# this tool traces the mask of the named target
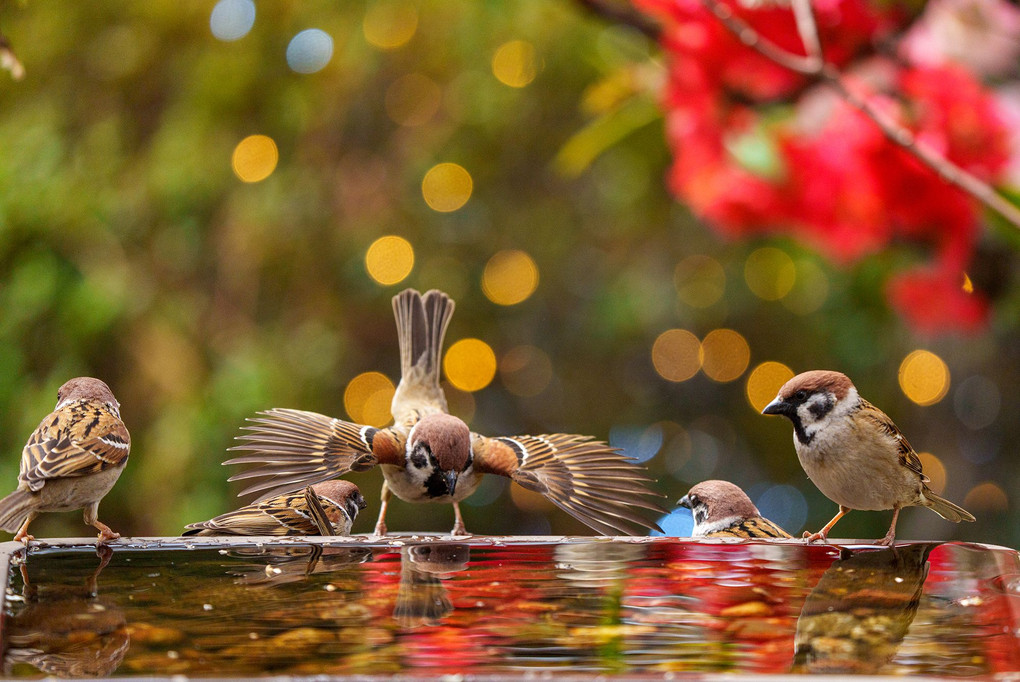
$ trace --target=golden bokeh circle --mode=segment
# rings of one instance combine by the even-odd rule
[[[502,83],[513,88],[523,88],[532,82],[537,75],[539,63],[535,46],[525,40],[512,40],[501,45],[494,53],[491,64],[493,75]]]
[[[378,427],[384,426],[391,421],[390,405],[395,391],[395,386],[389,378],[379,372],[369,371],[358,375],[351,380],[345,389],[343,399],[345,409],[353,422]]]
[[[496,373],[497,365],[495,353],[489,345],[479,339],[467,338],[456,342],[447,351],[444,357],[443,364],[444,371],[451,384],[460,390],[470,392],[477,391],[487,386],[493,379]]]
[[[236,146],[232,154],[231,165],[236,176],[245,183],[253,183],[261,181],[269,177],[275,171],[279,158],[278,148],[274,140],[266,135],[251,135],[240,141]]]
[[[403,280],[411,273],[415,261],[414,250],[411,244],[404,238],[393,235],[388,235],[379,238],[372,243],[366,252],[365,261],[366,270],[372,279],[383,285],[393,285]]]
[[[781,363],[773,361],[766,361],[755,367],[748,377],[746,387],[746,396],[750,404],[755,411],[760,413],[777,395],[780,388],[790,379],[794,377],[794,372],[787,366]]]
[[[701,367],[701,343],[693,333],[683,329],[670,329],[660,334],[653,343],[651,353],[653,366],[658,374],[668,381],[681,382],[691,379]]]
[[[924,474],[930,478],[928,485],[935,493],[940,494],[945,490],[947,479],[947,474],[946,467],[938,457],[928,452],[921,452],[917,454],[921,463]]]
[[[1000,485],[991,481],[987,481],[978,484],[971,489],[964,498],[962,505],[970,511],[1000,512],[1005,511],[1009,508],[1009,500],[1008,495]]]
[[[381,50],[393,50],[401,47],[411,40],[418,28],[418,11],[414,3],[409,0],[376,0],[368,5],[362,24],[363,34],[368,43]]]
[[[430,169],[425,175],[422,182],[422,191],[423,197],[429,207],[438,212],[453,212],[464,206],[470,198],[473,190],[473,181],[469,172],[459,164],[446,162],[438,164]]]
[[[539,281],[539,271],[535,262],[528,253],[520,250],[504,250],[496,253],[486,263],[482,277],[482,290],[486,297],[494,303],[506,306],[518,304],[530,297],[537,288]]]
[[[785,252],[780,249],[772,247],[764,247],[756,250],[749,255],[745,263],[744,275],[746,283],[752,292],[761,299],[771,301],[780,300],[790,292],[796,282],[797,270],[792,258]]]
[[[750,361],[750,349],[748,343],[744,337],[736,331],[728,329],[716,329],[709,333],[701,342],[702,354],[702,370],[712,380],[723,383],[735,380],[741,376],[747,368]]]
[[[926,350],[914,350],[906,356],[899,367],[898,380],[902,391],[910,400],[920,405],[931,405],[937,403],[947,394],[950,384],[950,374],[948,366],[938,355]]]

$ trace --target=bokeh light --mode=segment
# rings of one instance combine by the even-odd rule
[[[777,395],[780,388],[790,379],[794,376],[794,372],[784,364],[772,361],[766,361],[754,368],[748,378],[746,386],[746,395],[750,404],[755,411],[760,413]]]
[[[657,373],[665,379],[675,382],[682,382],[691,379],[701,367],[701,343],[693,333],[683,329],[670,329],[660,334],[653,344],[651,353],[653,365]]]
[[[425,174],[422,184],[422,192],[424,199],[429,207],[438,212],[453,212],[464,206],[470,198],[473,188],[473,181],[469,172],[461,166],[455,163],[440,163],[433,167]]]
[[[694,308],[702,309],[707,308],[718,302],[725,293],[726,277],[724,268],[717,260],[706,255],[692,255],[679,262],[674,270],[674,281],[678,297],[683,303]]]
[[[447,399],[449,413],[461,418],[465,422],[470,423],[474,417],[477,407],[476,401],[473,394],[462,390],[454,386],[448,381],[441,381],[441,387]]]
[[[796,263],[796,279],[788,294],[781,299],[782,304],[793,313],[800,315],[809,315],[819,310],[828,298],[830,287],[829,278],[823,269],[814,261],[806,259],[799,259]]]
[[[395,390],[395,386],[389,378],[378,372],[370,371],[358,375],[351,380],[345,389],[343,399],[345,409],[353,422],[378,427],[384,426],[392,420],[390,406]]]
[[[793,536],[802,528],[807,519],[808,509],[807,501],[803,493],[796,487],[784,484],[770,486],[756,498],[755,503],[762,515],[777,524]]]
[[[253,0],[219,0],[214,7],[210,15],[210,30],[216,38],[223,41],[235,41],[247,35],[253,27],[256,15],[256,8]]]
[[[940,401],[948,392],[950,384],[950,374],[948,366],[940,357],[930,351],[922,350],[915,350],[907,355],[900,365],[898,377],[901,390],[912,401],[920,405],[931,405]]]
[[[728,329],[716,329],[709,333],[701,342],[702,356],[702,369],[708,377],[718,382],[727,382],[735,380],[741,376],[747,368],[750,361],[750,348],[744,337],[736,331]]]
[[[539,514],[546,514],[553,511],[556,508],[554,504],[542,494],[526,489],[519,485],[511,485],[510,488],[512,501],[516,507],[522,510]]]
[[[991,481],[986,481],[974,486],[967,494],[962,502],[962,506],[972,512],[1002,512],[1007,510],[1009,506],[1008,495],[1000,485]]]
[[[533,397],[543,392],[551,382],[553,375],[553,369],[551,361],[546,353],[540,349],[529,345],[521,345],[511,349],[503,355],[499,362],[499,370],[502,383],[513,394],[522,397]]]
[[[955,413],[962,423],[972,430],[978,430],[991,425],[998,417],[1001,407],[1001,394],[996,383],[984,376],[977,375],[969,377],[960,383],[954,392],[953,401]]]
[[[406,239],[393,235],[387,235],[379,238],[372,243],[366,253],[365,260],[366,269],[371,278],[382,285],[391,285],[401,282],[410,274],[413,268],[415,259],[413,247]]]
[[[936,493],[941,494],[945,489],[947,478],[946,468],[942,461],[932,453],[926,452],[921,452],[917,454],[921,463],[924,474],[928,476],[930,480],[927,485]]]
[[[440,105],[442,92],[438,84],[427,76],[417,73],[412,73],[403,76],[392,83],[386,92],[384,103],[388,116],[397,124],[407,127],[415,127],[425,124],[436,114]]]
[[[793,287],[796,281],[797,269],[791,257],[782,250],[772,247],[764,247],[756,250],[750,254],[746,260],[744,274],[747,285],[754,294],[764,300],[772,301],[781,299],[787,295]]]
[[[469,392],[477,391],[487,386],[494,378],[497,367],[496,356],[491,347],[483,341],[473,338],[468,338],[456,342],[447,351],[444,357],[443,366],[447,379],[458,389]]]
[[[308,74],[314,73],[324,68],[332,58],[333,50],[333,41],[330,35],[319,29],[306,29],[295,35],[291,40],[286,50],[286,60],[289,67],[297,73]]]
[[[609,435],[609,445],[622,451],[625,456],[642,463],[648,461],[658,453],[663,445],[664,437],[663,429],[658,423],[648,426],[622,425],[615,425],[611,427]]]
[[[280,158],[275,141],[270,137],[263,135],[252,135],[245,138],[238,143],[233,152],[231,162],[234,173],[242,182],[253,183],[267,179],[274,171]]]
[[[495,304],[507,306],[518,304],[530,297],[537,288],[539,281],[539,272],[536,264],[529,254],[520,250],[503,250],[493,255],[486,264],[482,276],[482,290],[486,297]]]
[[[495,51],[491,64],[493,75],[502,83],[511,87],[520,88],[527,86],[535,79],[538,71],[538,59],[535,48],[531,43],[521,40],[513,40],[503,44]]]
[[[393,50],[401,47],[410,41],[418,28],[418,12],[415,4],[408,0],[375,0],[368,5],[362,26],[364,37],[369,44],[381,50]]]
[[[692,514],[690,510],[682,507],[679,507],[670,513],[659,518],[657,523],[663,532],[652,530],[648,534],[652,536],[681,537],[690,537],[693,530],[694,522]]]

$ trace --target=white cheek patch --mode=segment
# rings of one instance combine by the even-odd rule
[[[741,522],[741,518],[737,516],[730,516],[705,524],[697,523],[692,533],[692,537],[698,537],[729,528]]]

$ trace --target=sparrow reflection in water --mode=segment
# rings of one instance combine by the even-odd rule
[[[436,625],[453,611],[453,606],[443,580],[449,574],[465,570],[470,560],[470,547],[465,544],[426,544],[401,548],[401,571],[396,603],[393,616],[401,627],[409,628]]]
[[[110,675],[119,667],[130,645],[130,638],[124,613],[114,602],[98,596],[98,576],[113,555],[112,549],[99,545],[97,552],[101,563],[84,581],[83,585],[74,586],[63,583],[33,583],[29,581],[25,564],[21,566],[24,583],[24,602],[20,605],[8,595],[8,612],[4,620],[3,675],[13,676],[16,664],[27,663],[45,674],[61,678],[105,677]]]
[[[244,560],[226,566],[228,574],[235,576],[237,584],[275,586],[304,581],[313,575],[337,572],[371,560],[372,552],[368,547],[327,546],[314,544],[302,546],[287,546],[236,548],[227,551],[227,556]]]
[[[895,655],[917,611],[924,583],[928,573],[928,555],[939,543],[918,543],[879,550],[841,551],[841,558],[832,564],[806,599],[797,623],[793,672],[821,674],[877,674]]]

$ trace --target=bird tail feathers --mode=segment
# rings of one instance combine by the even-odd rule
[[[975,517],[971,514],[961,507],[941,497],[934,493],[929,489],[925,488],[923,495],[927,502],[927,506],[946,520],[957,523],[961,521],[975,521]]]
[[[0,500],[0,528],[8,532],[17,532],[20,528],[32,510],[34,496],[30,491],[18,489]]]
[[[440,360],[445,333],[455,307],[454,301],[446,294],[437,290],[431,290],[422,295],[412,289],[407,289],[393,298],[393,305],[397,328],[401,362],[401,377],[409,377],[412,371],[417,369],[426,379],[433,380],[438,386],[439,380]]]

